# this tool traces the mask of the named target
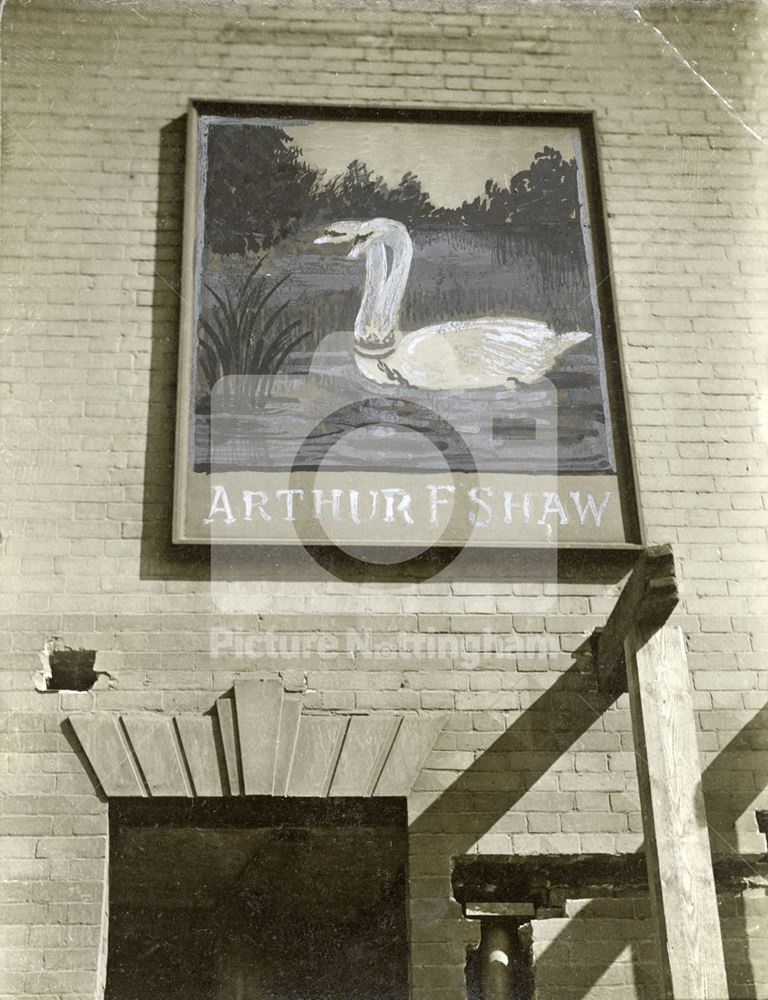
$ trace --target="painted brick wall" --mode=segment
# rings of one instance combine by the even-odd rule
[[[768,802],[768,712],[765,463],[766,182],[765,17],[751,4],[647,6],[644,24],[628,8],[440,2],[420,9],[401,0],[330,7],[288,4],[8,1],[3,17],[3,394],[6,476],[3,488],[2,707],[7,758],[0,818],[4,864],[2,995],[91,997],[98,982],[107,811],[61,728],[64,714],[74,710],[204,711],[238,674],[276,672],[320,708],[452,712],[414,795],[411,840],[413,987],[417,998],[463,996],[465,949],[477,936],[450,898],[450,858],[462,853],[630,852],[643,842],[626,701],[604,710],[587,669],[572,654],[612,607],[621,574],[601,559],[562,565],[560,578],[543,582],[535,564],[481,556],[430,583],[338,581],[295,553],[260,552],[255,567],[235,555],[214,559],[169,545],[184,116],[188,97],[377,105],[591,110],[596,114],[613,273],[646,540],[675,543],[685,601],[676,619],[687,633],[715,851],[761,852],[753,811]],[[93,693],[36,692],[41,650],[54,639],[62,645],[95,649],[102,677]],[[636,994],[627,982],[594,986],[593,1000]],[[363,643],[349,647],[349,630],[366,634]]]

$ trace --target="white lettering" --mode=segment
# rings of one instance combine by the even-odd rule
[[[448,505],[450,501],[447,497],[438,497],[438,491],[445,490],[451,494],[455,493],[455,486],[448,484],[438,485],[428,484],[426,487],[430,494],[430,506],[429,523],[433,525],[438,525],[438,506]]]
[[[529,522],[531,513],[531,494],[527,491],[523,496],[521,503],[516,503],[513,501],[514,493],[510,491],[505,491],[503,495],[504,505],[504,524],[511,524],[513,520],[513,509],[520,509],[522,513],[524,522]]]
[[[294,508],[294,497],[298,497],[303,500],[304,496],[304,489],[282,489],[275,492],[275,498],[278,499],[284,496],[286,499],[286,515],[284,519],[287,521],[295,521]]]
[[[412,525],[415,523],[410,513],[411,497],[410,493],[400,488],[384,488],[380,492],[384,500],[385,505],[384,512],[384,523],[393,523],[395,519],[395,511],[402,515],[404,522]],[[395,500],[399,497],[399,501],[395,508]]]
[[[322,489],[312,489],[314,500],[314,512],[316,519],[322,520],[322,509],[324,505],[329,505],[332,520],[337,521],[342,521],[340,503],[343,491],[340,489],[331,489],[331,494],[330,499],[326,498]]]
[[[611,490],[604,493],[601,505],[598,510],[592,494],[587,494],[586,506],[581,507],[581,497],[580,492],[571,492],[570,496],[574,503],[579,517],[580,523],[584,525],[587,513],[591,513],[596,526],[600,528],[602,517],[612,494]]]
[[[545,502],[544,510],[541,517],[538,522],[539,525],[545,525],[547,516],[554,513],[557,514],[561,525],[567,524],[569,519],[557,492],[544,492]]]
[[[358,524],[362,523],[359,507],[359,491],[352,490],[349,497],[351,514],[353,523]],[[369,489],[369,493],[371,504],[370,509],[370,513],[367,520],[372,520],[376,517],[378,510],[378,502],[380,494],[380,490]]]
[[[349,499],[350,515],[353,523],[359,525],[361,522],[359,516],[359,490],[349,490]]]
[[[209,514],[203,521],[204,524],[211,524],[217,514],[224,514],[224,523],[228,525],[234,523],[236,519],[233,515],[228,496],[224,486],[219,485],[214,487],[214,493]]]
[[[468,492],[468,496],[471,502],[475,504],[481,509],[479,513],[470,509],[468,516],[470,524],[476,527],[483,528],[490,526],[492,520],[493,512],[491,506],[482,499],[478,494],[481,490],[487,498],[493,497],[493,490],[489,487],[472,487]],[[480,512],[484,513],[485,519],[480,519]]]
[[[239,489],[230,497],[227,484],[211,485],[210,506],[207,516],[200,518],[203,524],[235,525],[239,520],[251,524],[269,524],[273,521],[294,522],[310,515],[320,521],[346,523],[357,527],[377,522],[387,524],[437,526],[446,523],[460,490],[464,492],[468,524],[475,528],[486,529],[496,526],[513,526],[511,534],[527,525],[537,524],[545,528],[548,537],[553,536],[554,529],[571,523],[601,530],[616,491],[592,494],[583,489],[563,492],[540,490],[522,491],[504,490],[488,485],[463,486],[432,482],[418,488],[426,491],[414,493],[401,487],[367,488],[286,488],[274,490]]]
[[[266,521],[271,521],[271,516],[266,511],[264,507],[268,499],[266,494],[262,491],[257,491],[243,490],[242,494],[244,506],[244,520],[249,521],[253,520],[253,514],[254,510],[258,513],[261,518]]]

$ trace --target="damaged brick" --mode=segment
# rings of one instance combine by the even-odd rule
[[[92,689],[101,677],[110,677],[104,672],[96,669],[97,651],[83,648],[77,649],[59,645],[56,639],[50,639],[40,653],[41,669],[35,676],[35,688],[39,691],[86,691]]]

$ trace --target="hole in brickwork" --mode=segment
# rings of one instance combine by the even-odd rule
[[[527,901],[535,907],[537,914],[551,910],[550,916],[561,915],[562,902],[569,895],[573,898],[613,895],[622,887],[629,892],[647,889],[645,858],[641,855],[539,855],[499,859],[491,857],[466,856],[455,859],[452,874],[453,897],[463,906],[471,902]]]
[[[49,670],[46,677],[46,690],[52,690],[83,691],[91,689],[100,675],[94,670],[96,651],[80,649],[60,649],[49,652],[48,663]]]
[[[466,996],[467,1000],[483,1000],[481,981],[480,950],[478,946],[475,948],[468,948],[465,968]]]

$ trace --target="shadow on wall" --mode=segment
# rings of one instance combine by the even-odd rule
[[[493,829],[556,764],[604,714],[612,700],[598,692],[588,648],[582,646],[570,668],[556,680],[409,825],[409,853],[415,871],[429,871],[427,904],[432,907],[437,881],[444,883],[447,900],[451,891],[450,859],[471,853],[479,839]],[[728,895],[721,908],[722,928],[732,1000],[755,1000],[764,994],[764,965],[754,960],[761,920],[766,903],[763,876],[754,857],[737,858],[725,851],[721,831],[733,830],[735,823],[753,806],[756,796],[768,786],[768,766],[738,789],[732,779],[768,737],[768,703],[731,741],[705,769],[703,783],[713,824],[712,831],[719,885]],[[635,983],[640,997],[654,997],[653,925],[622,918],[605,898],[583,901],[566,925],[550,925],[551,937],[540,920],[536,967],[537,980],[541,969],[542,982],[562,969],[574,969],[566,984],[560,982],[558,995],[571,1000],[583,1000],[598,983],[606,986],[613,966],[631,946]],[[98,789],[98,782],[68,720],[62,730]],[[754,894],[738,892],[752,879],[759,887]],[[247,806],[248,798],[217,800]],[[451,931],[455,934],[455,915],[446,915]],[[486,857],[484,861],[503,865],[505,859]],[[623,864],[632,866],[631,858],[624,855]],[[436,772],[424,771],[426,781]],[[436,861],[444,875],[437,875]],[[444,853],[435,859],[435,849]]]
[[[471,851],[476,840],[496,824],[609,707],[610,701],[596,689],[587,653],[582,646],[572,666],[521,715],[411,826],[410,837],[444,828],[449,816],[454,827],[467,830],[463,842],[458,835],[452,842],[465,852]],[[659,988],[654,978],[656,940],[654,925],[636,926],[635,920],[616,922],[616,916],[606,915],[606,900],[595,898],[581,907],[538,956],[536,980],[545,989],[556,988],[562,1000],[583,1000],[597,984],[609,985],[609,970],[630,945],[638,1000],[655,1000]],[[768,762],[753,779],[752,770],[742,771],[745,754],[751,755],[768,741],[768,707],[767,703],[706,768],[703,774],[713,853],[724,855],[717,867],[731,881],[762,880],[764,873],[756,870],[750,858],[739,859],[730,843],[736,823],[752,805],[757,795],[768,787]],[[750,940],[759,925],[754,909],[761,905],[733,894],[721,908],[721,922],[731,1000],[755,1000],[764,995],[763,969],[751,963]],[[749,778],[740,789],[734,787],[733,774]],[[516,764],[515,757],[530,763],[526,771]],[[572,970],[564,981],[562,970]]]
[[[334,547],[274,546],[220,546],[213,557],[209,546],[173,545],[171,541],[181,274],[186,116],[180,116],[161,128],[159,138],[158,193],[156,211],[156,237],[153,266],[152,331],[141,541],[140,575],[142,579],[205,581],[213,576],[222,581],[340,579],[351,582],[414,582],[440,575],[441,580],[493,580],[502,584],[514,582],[566,582],[615,583],[628,572],[637,555],[633,552],[576,550],[572,551],[434,548],[402,565],[381,563],[381,552],[361,550],[357,559]]]
[[[613,897],[568,898],[565,909],[567,917],[541,920],[521,929],[520,934],[528,949],[537,992],[535,996],[555,996],[560,1000],[589,1000],[618,995],[643,1000],[658,1000],[660,989],[657,979],[658,958],[655,922],[649,917],[649,896],[618,894]],[[719,886],[718,898],[730,1000],[757,1000],[765,995],[765,976],[750,965],[750,936],[752,956],[758,955],[764,943],[760,929],[765,920],[766,900],[753,901],[738,895],[738,890]],[[529,1000],[532,994],[521,991],[513,994],[513,1000]]]
[[[210,576],[208,548],[174,546],[171,542],[177,370],[178,357],[186,122],[184,114],[160,128],[158,166],[158,190],[156,212],[156,239],[153,265],[152,328],[149,381],[147,440],[145,449],[140,572],[141,579],[207,580]]]

